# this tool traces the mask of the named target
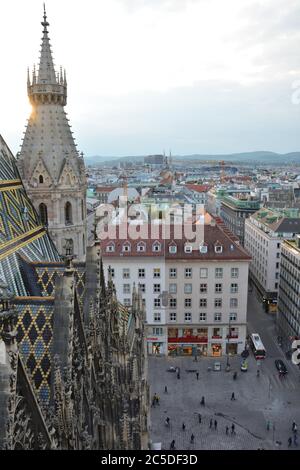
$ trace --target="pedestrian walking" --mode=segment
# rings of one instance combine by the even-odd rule
[[[231,400],[232,401],[236,400],[235,395],[234,391],[233,393],[232,391]]]
[[[183,423],[182,426],[182,431],[185,431],[186,427],[185,423]]]
[[[217,420],[214,420],[214,429],[217,430]]]
[[[288,442],[288,447],[291,447],[292,443],[292,439],[293,438],[289,437]]]
[[[210,419],[210,426],[208,427],[212,428],[213,424],[213,419]]]
[[[267,425],[266,426],[268,432],[270,429],[270,423],[271,422],[267,421]]]
[[[172,440],[172,441],[170,445],[170,450],[174,450],[175,448],[175,440]]]
[[[198,413],[198,421],[200,425],[202,421],[202,417],[200,413]]]
[[[168,391],[167,386],[165,386],[164,390],[164,394],[165,392],[167,395]]]
[[[190,443],[193,444],[194,442],[195,437],[194,434],[192,434],[190,439]]]
[[[229,428],[227,424],[226,429],[225,431],[226,433],[227,436],[229,432]]]
[[[295,422],[293,422],[292,427],[292,429],[293,433],[297,433],[297,426]]]
[[[180,374],[181,373],[177,372],[177,379],[180,379]]]
[[[196,372],[196,375],[198,381],[199,379],[199,372]]]
[[[168,416],[165,421],[166,426],[168,426],[169,428],[170,423],[170,419]]]
[[[236,425],[232,424],[231,429],[231,434],[235,434],[235,426]]]
[[[156,403],[156,401],[154,397],[152,399],[152,405],[150,406],[155,407]]]
[[[158,405],[160,405],[160,398],[158,394],[156,397],[157,406]]]
[[[205,398],[203,395],[200,403],[202,406],[205,406]]]
[[[294,439],[293,437],[294,445],[297,446],[298,446],[297,434],[294,434]]]

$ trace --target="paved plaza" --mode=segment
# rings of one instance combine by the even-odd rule
[[[288,438],[293,436],[291,429],[293,420],[300,426],[300,377],[299,370],[284,358],[283,353],[274,339],[274,320],[262,311],[257,299],[253,296],[249,301],[249,330],[257,330],[261,335],[267,350],[267,357],[260,365],[260,376],[256,377],[257,365],[252,353],[248,359],[249,368],[247,372],[240,372],[241,357],[230,358],[231,372],[225,372],[227,357],[221,357],[222,371],[207,371],[218,358],[199,358],[196,363],[192,357],[149,357],[149,377],[151,398],[156,392],[160,398],[160,406],[151,407],[151,439],[153,443],[161,443],[163,449],[169,449],[171,442],[174,438],[176,450],[204,449],[211,450],[281,449],[287,449]],[[289,371],[285,379],[280,379],[273,363],[276,358],[283,358]],[[180,379],[176,378],[178,374],[166,371],[171,366],[180,367]],[[217,429],[210,428],[210,419],[217,420]],[[195,372],[187,372],[187,370],[196,370],[200,373],[198,381]],[[170,427],[165,426],[166,416],[170,418]],[[200,406],[201,396],[205,397],[205,406]],[[234,424],[236,434],[231,435],[231,425]],[[194,444],[190,443],[191,433],[195,436]],[[233,371],[237,371],[237,379],[233,380]],[[263,325],[262,331],[258,331],[258,323]],[[293,443],[291,449],[300,449],[300,442],[297,448]],[[225,432],[226,426],[230,427],[228,436]],[[231,401],[232,391],[237,400]],[[185,431],[181,430],[183,422],[186,427]],[[169,393],[163,392],[166,385]],[[199,424],[199,412],[202,416]]]

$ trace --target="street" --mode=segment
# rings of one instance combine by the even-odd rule
[[[149,377],[151,398],[156,392],[160,398],[160,405],[151,408],[151,431],[150,436],[153,443],[161,443],[163,449],[169,449],[171,441],[175,439],[175,447],[179,450],[198,449],[219,450],[272,449],[287,449],[288,438],[293,436],[291,429],[293,420],[300,426],[300,409],[299,404],[300,378],[299,369],[285,359],[283,352],[277,344],[277,337],[275,329],[274,318],[265,313],[257,299],[255,289],[249,294],[248,305],[248,331],[259,333],[267,351],[267,356],[260,366],[260,376],[256,377],[257,364],[251,352],[248,361],[248,372],[240,372],[241,357],[230,357],[231,371],[225,372],[227,356],[221,357],[222,371],[208,371],[208,367],[213,365],[215,358],[199,358],[196,363],[192,357],[149,357]],[[288,369],[288,374],[284,379],[279,378],[274,362],[278,358],[282,358]],[[166,372],[170,366],[180,367],[180,380],[176,373]],[[210,428],[210,419],[217,422],[217,429]],[[170,418],[170,427],[165,426],[166,416]],[[205,406],[200,405],[201,396],[205,397]],[[189,442],[192,433],[195,437],[194,443]],[[199,371],[199,380],[197,380],[196,373],[187,370]],[[233,372],[237,370],[237,379],[233,380]],[[231,434],[232,423],[235,427],[235,434]],[[237,400],[231,400],[232,391]],[[293,443],[291,449],[300,449]],[[169,393],[163,393],[166,385]],[[187,429],[181,430],[183,422]],[[201,424],[197,414],[201,413]],[[226,426],[230,428],[226,436]]]

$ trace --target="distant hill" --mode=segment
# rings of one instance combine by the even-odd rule
[[[258,164],[273,164],[277,165],[284,164],[300,164],[300,152],[293,152],[285,154],[281,154],[267,151],[256,151],[252,152],[248,152],[228,154],[218,154],[214,155],[210,154],[175,155],[171,156],[174,162],[178,161],[182,162],[183,160],[192,161],[206,162],[209,161],[223,161],[230,163],[234,163],[247,164],[251,163]],[[86,164],[91,165],[101,165],[105,164],[112,165],[118,165],[119,163],[134,162],[143,162],[145,156],[126,156],[122,157],[112,156],[93,156],[85,158]]]

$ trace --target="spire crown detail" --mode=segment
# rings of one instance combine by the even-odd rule
[[[40,55],[40,60],[37,74],[34,67],[32,82],[28,79],[27,82],[28,94],[31,104],[46,103],[57,103],[65,106],[67,101],[67,87],[66,80],[62,73],[62,67],[59,74],[56,72],[53,61],[51,47],[48,32],[49,23],[47,20],[46,8],[44,3],[44,9],[43,20],[41,24],[43,27],[43,34]]]

